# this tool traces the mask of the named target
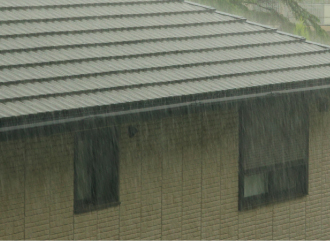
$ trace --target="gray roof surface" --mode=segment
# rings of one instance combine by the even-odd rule
[[[11,118],[32,116],[54,112],[83,110],[87,108],[112,106],[168,99],[179,97],[175,101],[184,101],[181,97],[189,97],[194,100],[213,94],[265,86],[274,87],[285,84],[298,84],[330,78],[330,55],[328,47],[305,41],[303,38],[279,32],[272,28],[249,22],[242,18],[219,12],[213,9],[177,0],[166,1],[152,0],[0,0],[0,118]]]

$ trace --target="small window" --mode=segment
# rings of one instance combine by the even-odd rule
[[[95,130],[76,133],[75,144],[75,160],[74,164],[75,168],[74,203],[74,209],[75,213],[79,213],[110,206],[118,204],[119,200],[118,151],[116,130],[110,129],[101,129],[99,130]]]
[[[241,106],[240,117],[240,164],[239,187],[239,210],[248,209],[272,202],[282,200],[288,199],[307,194],[308,178],[307,171],[308,165],[308,117],[307,108],[300,99],[280,98],[273,98],[265,100],[256,100],[246,103]]]
[[[265,173],[257,173],[259,174],[245,175],[244,178],[244,197],[248,197],[265,194],[268,193],[268,175]]]

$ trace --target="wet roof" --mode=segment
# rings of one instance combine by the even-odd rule
[[[193,100],[212,98],[218,93],[226,93],[233,90],[238,96],[250,89],[261,91],[257,89],[267,86],[268,90],[283,88],[297,88],[313,81],[321,86],[321,81],[330,77],[330,55],[328,46],[307,42],[303,38],[279,32],[275,29],[250,22],[243,18],[219,12],[214,9],[191,3],[178,0],[14,0],[1,0],[0,5],[0,119],[33,116],[48,113],[72,112],[84,110],[91,112],[102,107],[129,106],[134,109],[132,103],[171,103]]]

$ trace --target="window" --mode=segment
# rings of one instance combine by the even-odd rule
[[[77,133],[75,140],[75,161],[74,165],[75,169],[74,204],[74,209],[75,213],[83,212],[112,205],[118,204],[119,200],[118,169],[118,156],[117,135],[115,129],[100,129]]]
[[[247,209],[275,201],[288,199],[307,194],[308,179],[308,116],[307,109],[301,99],[290,97],[249,101],[241,106],[240,115],[240,159],[239,182],[239,210]]]

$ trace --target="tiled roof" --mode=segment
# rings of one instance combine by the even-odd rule
[[[133,0],[0,0],[0,118],[20,118],[65,112],[76,116],[76,113],[118,110],[117,106],[131,108],[135,106],[148,106],[212,98],[231,92],[240,95],[250,89],[261,92],[258,88],[278,89],[296,88],[306,85],[322,85],[319,80],[330,79],[330,54],[327,46],[306,42],[303,38],[279,32],[275,29],[249,22],[242,18],[219,12],[213,9],[182,1]]]

